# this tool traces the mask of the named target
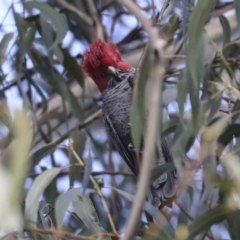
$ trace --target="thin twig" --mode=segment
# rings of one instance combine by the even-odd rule
[[[118,171],[95,171],[91,173],[92,176],[107,175],[113,175],[111,176],[122,175],[128,177],[135,177],[135,175],[134,174],[130,172]],[[31,173],[26,177],[30,178],[34,178],[41,174],[42,173]],[[57,176],[63,176],[67,174],[69,174],[69,172],[68,171],[64,171],[58,174],[60,175]],[[77,163],[73,164],[71,164],[71,167],[74,166],[79,166],[79,164]],[[79,173],[84,173],[84,171],[80,171]],[[66,168],[69,168],[70,166],[69,164]],[[65,168],[65,166],[63,167]]]
[[[150,177],[150,173],[152,165],[151,164],[151,160],[155,158],[155,141],[156,129],[158,122],[162,118],[158,119],[159,113],[159,106],[161,106],[161,102],[160,93],[162,90],[162,83],[164,71],[162,60],[162,54],[160,48],[158,52],[155,48],[155,50],[157,53],[155,56],[155,60],[152,65],[151,76],[151,95],[150,104],[151,108],[149,110],[148,114],[146,134],[144,139],[145,147],[144,145],[142,166],[141,168],[136,198],[139,201],[135,201],[132,208],[130,216],[126,225],[126,230],[124,240],[129,240],[133,239],[133,237],[141,212],[142,207],[146,197],[146,193],[149,186]],[[161,47],[163,48],[163,44]]]
[[[152,27],[151,22],[142,14],[137,5],[130,1],[126,0],[119,0],[128,10],[134,14],[138,20],[142,23],[144,30],[148,33],[149,39],[149,45],[151,50],[154,50],[153,61],[151,61],[152,68],[151,69],[151,79],[150,83],[151,91],[150,104],[151,108],[149,108],[146,131],[144,138],[145,145],[143,151],[142,164],[140,172],[136,195],[137,202],[136,200],[132,207],[131,212],[126,225],[126,229],[124,237],[124,240],[132,240],[139,220],[142,209],[142,207],[146,197],[147,189],[149,188],[151,167],[152,167],[151,161],[155,158],[155,144],[156,130],[159,123],[161,126],[161,120],[159,108],[162,104],[162,98],[160,97],[162,90],[162,85],[164,72],[163,55],[163,50],[165,43],[161,38],[160,40],[156,28]]]
[[[170,0],[165,0],[162,7],[161,11],[160,11],[158,19],[157,24],[160,25],[165,11],[169,5]]]
[[[192,221],[195,219],[187,212],[187,211],[179,201],[176,201],[176,203],[182,212]]]
[[[94,113],[90,116],[82,123],[81,122],[78,126],[78,130],[85,128],[87,126],[100,117],[101,117],[102,113],[102,109],[100,109]]]
[[[58,236],[60,238],[66,236],[70,237],[74,239],[92,240],[96,240],[97,239],[93,236],[88,237],[86,236],[76,235],[70,232],[65,231],[61,230],[49,229],[36,228],[24,227],[24,231],[39,233],[44,234],[52,234]],[[116,236],[116,234],[112,233],[98,233],[98,236]],[[0,238],[3,239],[5,238]]]
[[[109,211],[108,207],[100,189],[97,182],[95,180],[91,174],[89,177],[96,191],[99,196],[102,203],[105,211],[107,215],[108,219],[112,229],[113,233],[118,236],[118,233],[116,229],[112,218]],[[69,144],[69,149],[73,155],[78,161],[81,166],[84,167],[85,165],[85,163],[83,162],[75,151],[73,147],[73,139],[70,139]]]

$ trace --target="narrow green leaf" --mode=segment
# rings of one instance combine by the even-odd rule
[[[194,220],[188,227],[189,230],[189,234],[188,238],[189,240],[192,239],[202,232],[209,229],[211,226],[217,223],[219,223],[226,219],[226,217],[234,211],[225,207],[220,205],[220,206],[215,207],[207,211],[199,217],[195,219]]]
[[[36,31],[36,27],[33,25],[31,25],[29,29],[28,27],[28,29],[24,35],[23,40],[23,45],[24,53],[28,53],[31,48],[33,40],[34,40],[35,35]]]
[[[32,78],[32,77],[28,75],[27,77],[26,75],[26,78],[35,89],[42,99],[42,111],[43,113],[47,111],[48,107],[48,102],[46,97],[43,92],[43,91],[39,86]]]
[[[231,124],[227,126],[218,138],[218,142],[225,146],[234,138],[232,137],[240,137],[240,124]]]
[[[168,23],[166,24],[161,28],[161,32],[168,37],[173,36],[178,28],[180,23],[180,20],[177,14],[173,14],[170,18]]]
[[[229,121],[229,116],[225,116],[218,119],[213,123],[206,128],[202,134],[202,137],[203,141],[212,141],[219,137],[220,135],[225,129],[226,128]]]
[[[39,203],[39,199],[45,189],[54,178],[60,173],[61,169],[62,168],[53,168],[45,171],[36,178],[33,183],[29,190],[26,198],[25,211],[25,218],[29,226],[35,227],[37,222],[37,214]]]
[[[107,233],[106,232],[101,225],[99,221],[97,213],[90,198],[86,195],[82,196],[80,196],[78,200],[74,201],[72,204],[76,213],[81,220],[83,221],[86,227],[90,230],[92,234],[105,233]],[[107,240],[111,240],[111,238],[109,237],[105,237],[102,239]]]
[[[46,56],[42,56],[40,52],[39,53],[36,49],[32,49],[30,56],[38,72],[42,75],[43,79],[49,83],[69,104],[72,110],[76,117],[81,121],[84,119],[82,107],[77,99],[73,94],[65,80],[51,65],[48,58]]]
[[[205,23],[209,16],[210,12],[213,8],[216,3],[216,0],[202,0],[198,1],[193,11],[189,26],[189,40],[187,54],[187,65],[190,76],[188,79],[189,90],[194,124],[196,129],[194,130],[197,132],[200,126],[201,116],[198,115],[200,114],[199,97],[200,83],[203,77],[204,73],[204,59],[206,46],[206,36],[203,32],[203,28]]]
[[[157,226],[156,224],[150,223],[146,230],[145,228],[144,234],[141,239],[144,240],[173,240],[175,239],[174,234],[170,234],[167,227],[165,226]],[[140,231],[142,231],[141,228]]]
[[[149,52],[148,52],[145,57],[143,61],[141,69],[138,77],[135,81],[131,111],[130,119],[131,125],[131,130],[135,149],[140,149],[140,146],[143,135],[145,122],[145,90],[148,77],[149,69],[150,69],[149,58]],[[139,153],[137,150],[136,152],[137,156]]]
[[[62,226],[62,222],[65,214],[71,202],[78,200],[78,196],[81,196],[82,194],[82,188],[72,188],[74,189],[70,189],[68,192],[64,193],[57,198],[55,205],[55,211],[54,211],[57,224],[58,229],[59,228]]]
[[[221,24],[223,29],[223,35],[224,37],[223,44],[225,44],[229,42],[231,38],[231,29],[228,19],[224,16],[222,14],[219,18]]]
[[[0,43],[0,64],[3,65],[1,64],[5,61],[6,57],[5,54],[6,56],[6,51],[11,40],[14,35],[14,33],[8,33],[4,35]]]
[[[195,132],[197,132],[201,124],[201,118],[202,120],[201,113],[202,115],[201,109],[200,102],[199,98],[200,84],[203,79],[203,78],[205,71],[204,60],[205,62],[205,52],[207,39],[206,38],[206,33],[202,32],[194,49],[190,48],[190,43],[189,41],[188,62],[188,70],[189,72],[187,80],[188,80],[188,85],[191,103],[192,111],[193,121],[195,128]],[[189,36],[189,40],[190,42],[190,38]]]
[[[177,119],[172,119],[168,121],[164,123],[163,122],[162,133],[162,138],[176,131],[174,130],[176,129],[178,124],[179,124],[179,120]]]
[[[32,159],[32,165],[35,166],[39,163],[41,159],[42,159],[53,152],[57,146],[57,144],[53,142],[53,143],[48,144],[37,150],[30,155],[29,159]]]
[[[188,94],[187,87],[187,78],[188,80],[187,73],[188,75],[187,70],[185,67],[181,73],[181,75],[177,84],[177,94],[178,98],[177,99],[179,111],[180,116],[181,120],[183,118],[184,110],[184,105],[186,101],[187,97],[187,92]]]
[[[23,39],[24,35],[24,29],[23,29],[24,27],[22,23],[23,23],[23,20],[20,14],[16,13],[14,7],[13,9],[13,14],[17,29],[18,33],[19,43],[20,41],[19,45],[20,45],[19,49],[20,53],[19,59],[21,62],[22,57],[24,54],[24,49],[23,45],[24,45]]]
[[[50,48],[49,46],[49,50],[52,49],[58,45],[62,41],[65,36],[66,32],[67,32],[68,28],[66,21],[63,16],[59,13],[53,8],[51,7],[46,3],[34,1],[27,1],[23,3],[28,7],[38,9],[41,13],[43,15],[50,21],[55,29],[56,33],[56,38],[54,42]]]
[[[238,27],[238,33],[240,33],[240,1],[238,0],[234,0],[235,12],[236,12]]]
[[[177,99],[177,96],[178,92],[176,88],[170,87],[172,88],[168,88],[163,91],[162,96],[162,100],[163,100],[162,102],[163,106],[166,106],[173,101]]]
[[[32,132],[32,123],[25,110],[16,110],[13,115],[14,117],[10,128],[12,136],[14,138],[10,145],[5,150],[5,154],[2,154],[2,163],[0,169],[0,191],[1,201],[0,216],[4,216],[0,218],[0,228],[4,233],[4,234],[15,231],[21,231],[22,225],[23,224],[22,213],[20,203],[22,200],[24,187],[25,177],[29,167],[30,162],[27,157],[29,150],[31,146],[33,133]],[[4,102],[2,102],[1,110],[4,112]]]
[[[84,76],[82,71],[80,67],[75,58],[71,56],[67,48],[61,48],[61,49],[63,53],[64,58],[63,63],[64,66],[71,75],[72,75],[82,88],[84,88]]]
[[[240,112],[239,109],[240,111],[240,100],[238,99],[235,103],[233,107],[232,112],[234,115],[233,114],[232,119],[232,120],[234,124],[237,120],[238,122],[238,120]],[[238,112],[239,112],[239,113],[235,113]]]
[[[174,135],[172,139],[172,144],[171,148],[174,162],[174,164],[179,174],[185,169],[186,153],[193,143],[195,138],[194,139],[193,127],[192,118],[191,120],[187,120],[185,119],[183,123],[179,123],[176,128],[175,131]]]
[[[202,32],[205,23],[209,16],[210,12],[213,8],[215,5],[217,1],[215,0],[202,0],[197,2],[197,4],[194,8],[191,19],[189,27],[189,38],[188,57],[188,61],[189,65],[194,67],[193,69],[189,68],[193,79],[194,79],[195,82],[197,78],[197,72],[196,70],[198,66],[198,57],[200,57],[196,54],[194,54],[197,46],[200,44]]]
[[[12,133],[15,138],[15,140],[12,144],[11,159],[8,161],[9,171],[13,174],[14,178],[12,181],[15,189],[12,193],[15,199],[20,201],[22,192],[23,186],[27,172],[29,168],[30,163],[30,159],[27,157],[29,153],[30,147],[31,149],[32,139],[33,134],[32,123],[28,115],[27,111],[24,110],[20,111],[19,110],[14,113],[15,116],[12,123]]]
[[[146,212],[147,212],[153,217],[156,222],[162,226],[167,226],[168,224],[167,220],[166,219],[158,209],[151,204],[149,202],[145,201],[143,207]],[[121,195],[127,199],[129,201],[133,203],[136,201],[135,196],[131,194],[116,188],[112,187],[110,188],[116,191]],[[171,229],[171,233],[173,234],[173,232]]]
[[[239,213],[232,213],[234,214],[229,214],[229,216],[227,216],[228,227],[231,238],[232,239],[240,239],[240,227],[239,229],[240,218]]]
[[[51,47],[54,42],[55,36],[56,38],[56,33],[54,32],[52,28],[52,24],[47,21],[47,19],[42,16],[40,18],[40,22],[41,26],[39,26],[37,25],[43,41],[42,41],[44,46],[48,49],[51,48]],[[48,51],[51,56],[52,61],[53,59],[54,53],[57,57],[59,62],[62,63],[63,61],[63,54],[59,46],[57,46]]]
[[[215,115],[219,109],[221,105],[222,99],[222,94],[221,94],[213,99],[207,100],[205,104],[206,104],[208,110],[209,108],[210,110],[208,117],[208,121],[211,121],[212,119]],[[207,111],[206,109],[205,113]]]
[[[47,212],[46,212],[49,208],[47,204],[43,201],[40,201],[38,211],[39,211],[39,215],[41,219],[41,224],[43,225],[44,229],[48,229],[49,228],[49,224],[48,224],[47,220],[46,220],[44,215],[49,213]]]
[[[230,57],[235,58],[237,58],[239,56],[240,52],[240,42],[238,39],[237,41],[231,42],[230,42],[224,46],[223,50],[222,51],[223,54],[226,59]]]

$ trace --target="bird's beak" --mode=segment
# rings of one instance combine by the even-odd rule
[[[109,74],[110,75],[114,77],[118,76],[117,75],[117,72],[115,67],[111,66],[109,66],[107,70],[107,71]]]

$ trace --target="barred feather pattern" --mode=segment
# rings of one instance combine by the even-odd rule
[[[127,70],[119,70],[116,77],[112,77],[105,91],[102,92],[103,110],[103,117],[105,125],[114,145],[133,173],[137,175],[139,171],[139,168],[137,164],[136,156],[133,150],[128,147],[133,145],[131,137],[130,120],[130,111],[132,100],[132,89],[127,79],[135,72],[134,68]],[[155,206],[159,208],[165,205],[171,205],[171,201],[174,197],[176,192],[176,187],[177,175],[175,169],[163,175],[152,184],[149,191],[148,196],[149,201]],[[171,153],[169,149],[169,138],[163,138],[161,144],[162,152],[158,154],[160,159],[154,160],[152,162],[152,168],[156,167],[156,165],[161,165],[167,162],[171,162],[173,161]],[[163,111],[165,115],[168,111]]]

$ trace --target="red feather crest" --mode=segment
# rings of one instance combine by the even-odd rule
[[[123,69],[129,69],[131,66],[123,61],[119,52],[116,45],[112,43],[107,43],[100,41],[102,40],[97,40],[91,45],[89,50],[87,50],[84,54],[83,68],[86,73],[92,78],[97,77],[97,75],[102,74],[106,74],[106,71],[108,66],[112,66],[117,68],[119,67]]]

